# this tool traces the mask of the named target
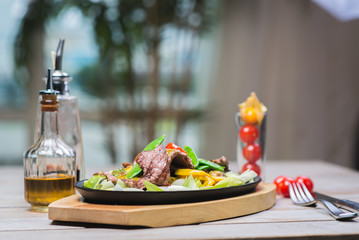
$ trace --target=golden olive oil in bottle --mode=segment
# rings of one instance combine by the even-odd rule
[[[31,210],[43,212],[47,212],[47,208],[50,203],[64,197],[69,196],[75,193],[74,187],[76,163],[76,159],[74,150],[65,144],[59,135],[58,126],[58,104],[57,97],[58,91],[53,90],[51,70],[49,68],[47,79],[47,89],[40,91],[41,98],[41,129],[40,134],[37,140],[24,154],[24,186],[25,200],[31,204]]]

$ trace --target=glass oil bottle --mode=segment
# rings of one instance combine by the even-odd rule
[[[76,156],[75,151],[64,142],[59,134],[58,123],[58,104],[57,97],[58,91],[53,90],[52,75],[50,68],[47,75],[47,89],[40,91],[41,99],[40,105],[41,109],[40,126],[40,133],[37,141],[24,154],[24,184],[25,200],[31,204],[31,211],[47,212],[47,208],[50,203],[61,198],[71,195],[75,193],[74,186],[76,171]]]

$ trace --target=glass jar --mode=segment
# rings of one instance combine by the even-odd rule
[[[240,116],[239,111],[235,115],[237,143],[236,146],[236,154],[237,162],[239,169],[239,173],[243,172],[248,169],[254,170],[258,175],[264,179],[265,171],[265,145],[266,129],[267,113],[265,113],[261,122],[253,124],[244,122]]]

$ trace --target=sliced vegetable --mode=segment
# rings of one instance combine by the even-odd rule
[[[102,182],[101,186],[102,185],[100,189],[102,190],[106,190],[112,188],[112,189],[116,186],[111,182],[113,181],[109,181],[107,180],[103,182]]]
[[[125,176],[126,174],[126,170],[123,168],[119,169],[116,169],[112,171],[112,175],[118,178],[118,177]]]
[[[84,187],[88,188],[95,189],[101,180],[105,178],[105,176],[101,175],[93,175],[91,178],[84,182]]]
[[[116,186],[118,186],[124,189],[125,188],[127,188],[126,184],[120,179],[118,179]]]
[[[203,186],[201,180],[200,179],[196,179],[195,181],[197,186],[200,188]]]
[[[247,170],[238,176],[238,178],[242,180],[245,184],[246,183],[250,182],[254,180],[254,178],[258,176],[256,172],[252,170],[248,169]]]
[[[194,151],[193,149],[188,146],[184,146],[184,150],[187,152],[188,156],[192,161],[192,163],[195,169],[196,168],[197,168],[199,164],[199,162],[197,156]]]
[[[208,166],[208,169],[212,169],[217,170],[223,172],[225,167],[215,163],[208,160],[200,159],[198,159],[200,166],[202,165],[203,166]]]
[[[237,177],[231,176],[232,177],[227,177],[227,178],[219,182],[215,185],[217,188],[230,187],[243,185],[245,183],[242,180]]]
[[[151,142],[145,147],[143,151],[151,151],[153,150],[162,143],[165,137],[165,135],[162,135],[162,136],[156,139]]]
[[[195,177],[203,176],[207,176],[208,174],[205,172],[200,170],[188,169],[178,169],[175,171],[175,175],[182,177],[189,177],[191,175]]]
[[[183,186],[188,188],[192,190],[199,190],[199,187],[196,182],[193,176],[191,175],[189,175],[185,180],[183,184]]]
[[[172,186],[164,187],[160,187],[162,190],[167,191],[190,191],[192,190],[188,188],[183,186],[177,185],[170,185]]]
[[[247,171],[239,175],[235,173],[229,172],[230,173],[226,173],[226,178],[224,178],[224,179],[213,186],[207,187],[202,187],[201,190],[210,189],[222,188],[229,187],[239,186],[252,181],[257,175],[254,171],[250,170]]]
[[[185,180],[186,179],[180,178],[182,179],[178,179],[173,182],[172,185],[181,186],[183,186],[183,184]]]
[[[215,180],[208,176],[206,176],[203,178],[204,182],[202,186],[204,187],[213,186],[215,184]]]
[[[116,184],[113,190],[114,191],[124,191],[124,188],[123,188],[119,185]]]
[[[210,171],[209,174],[213,180],[216,180],[214,181],[219,182],[225,179],[226,177],[226,176],[222,174],[224,173],[217,171]],[[221,173],[220,175],[216,173]]]
[[[199,166],[195,169],[203,171],[206,170],[210,169],[211,168],[207,165],[203,165],[199,164]]]
[[[154,184],[151,183],[145,180],[143,180],[144,183],[146,187],[147,191],[165,191]]]
[[[138,175],[142,172],[142,170],[139,165],[138,163],[135,163],[132,169],[127,173],[126,177],[130,179],[133,178]]]
[[[182,148],[178,146],[173,143],[168,143],[166,147],[166,149],[171,149],[178,150],[186,154],[188,153],[182,149]]]

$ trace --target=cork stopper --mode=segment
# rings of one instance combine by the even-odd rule
[[[59,92],[53,89],[53,85],[51,69],[48,69],[47,80],[47,85],[46,90],[42,90],[39,92],[42,97],[42,99],[40,102],[42,111],[58,111],[58,106],[59,102],[57,100],[57,94],[59,94]]]

